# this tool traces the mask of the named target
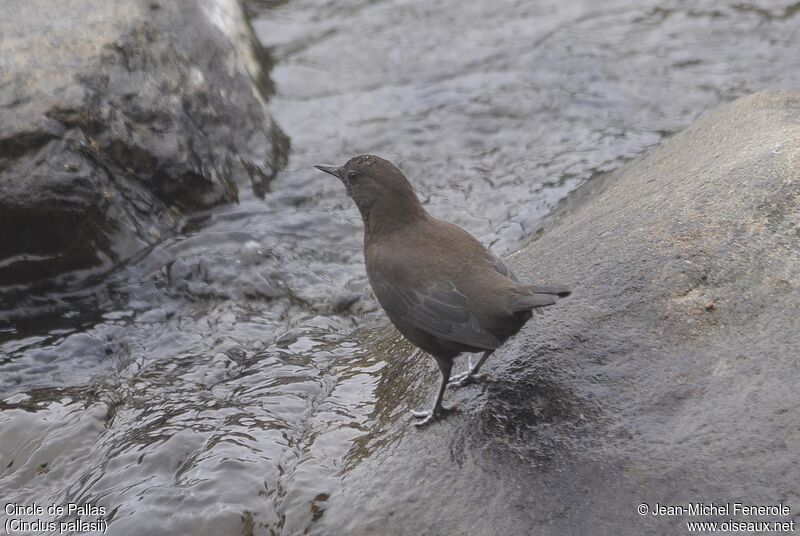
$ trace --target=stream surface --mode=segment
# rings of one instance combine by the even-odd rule
[[[77,291],[52,292],[0,317],[0,495],[8,502],[45,505],[89,502],[106,507],[110,534],[312,534],[359,453],[357,447],[377,431],[370,422],[382,401],[375,389],[391,363],[361,348],[367,329],[386,322],[370,293],[363,267],[360,217],[338,181],[312,168],[314,164],[341,164],[355,154],[374,153],[392,160],[408,175],[431,214],[466,228],[503,256],[530,242],[545,217],[578,186],[645,152],[710,108],[759,89],[800,87],[800,2],[774,0],[755,2],[616,0],[471,1],[253,0],[247,4],[257,36],[275,62],[271,75],[278,89],[269,107],[291,142],[289,161],[262,200],[243,188],[239,202],[190,217],[183,231]],[[403,416],[395,428],[418,434]],[[388,392],[403,406],[407,392]]]

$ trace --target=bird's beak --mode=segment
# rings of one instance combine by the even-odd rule
[[[322,171],[332,175],[340,179],[341,179],[341,168],[335,166],[321,165],[315,165],[314,167]]]

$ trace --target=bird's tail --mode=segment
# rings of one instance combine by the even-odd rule
[[[514,311],[522,311],[551,305],[556,303],[558,299],[569,296],[570,292],[565,286],[559,285],[524,285],[517,288],[517,295],[511,304]]]

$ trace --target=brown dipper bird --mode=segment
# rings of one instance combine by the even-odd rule
[[[367,275],[375,295],[391,321],[408,340],[435,358],[442,374],[442,380],[432,411],[411,411],[419,426],[429,422],[442,412],[442,398],[449,381],[454,358],[463,352],[484,352],[476,365],[469,364],[467,371],[453,378],[452,385],[463,385],[472,379],[492,352],[518,331],[532,315],[532,309],[554,304],[558,298],[570,295],[564,286],[539,286],[520,283],[506,265],[466,231],[452,224],[434,219],[421,205],[409,182],[399,169],[390,162],[377,156],[361,155],[351,159],[342,167],[319,165],[315,167],[340,179],[360,211],[364,224],[364,250]]]

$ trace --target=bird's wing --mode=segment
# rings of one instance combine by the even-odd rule
[[[447,222],[437,221],[440,231],[444,232],[446,237],[445,242],[460,242],[463,247],[468,247],[476,261],[482,257],[489,265],[493,270],[515,282],[520,282],[516,276],[501,259],[494,255],[490,250],[474,237],[463,229],[457,226]]]
[[[471,312],[467,298],[459,292],[452,282],[433,284],[423,291],[399,288],[389,284],[381,278],[379,273],[375,273],[374,289],[384,309],[404,322],[431,335],[446,340],[488,350],[497,348],[500,343],[498,339],[482,327],[479,321]]]

